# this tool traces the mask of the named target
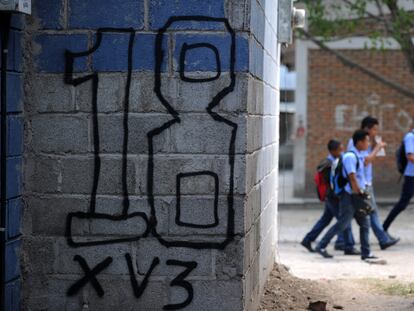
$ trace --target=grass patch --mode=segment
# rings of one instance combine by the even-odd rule
[[[380,293],[388,295],[397,296],[414,296],[414,282],[402,282],[395,280],[368,279],[363,279],[358,282],[368,285],[372,290]]]

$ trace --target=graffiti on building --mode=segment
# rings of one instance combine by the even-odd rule
[[[91,270],[85,259],[79,255],[75,255],[73,260],[78,262],[84,272],[84,277],[76,282],[69,288],[67,292],[68,296],[72,296],[78,293],[80,289],[90,282],[95,290],[99,297],[104,297],[104,291],[102,287],[96,277],[97,275],[105,269],[112,263],[113,259],[110,257],[108,257],[103,261],[97,265]]]
[[[130,198],[128,186],[129,123],[130,97],[135,42],[135,29],[104,28],[97,30],[93,47],[85,52],[66,52],[65,83],[77,87],[86,82],[91,83],[92,123],[93,157],[93,184],[91,189],[89,210],[69,213],[66,219],[66,237],[68,245],[73,248],[98,247],[105,245],[124,243],[135,241],[149,237],[155,237],[161,245],[168,247],[178,247],[194,249],[216,249],[223,250],[235,237],[234,186],[235,143],[237,134],[237,124],[214,110],[227,95],[234,91],[236,47],[235,34],[227,19],[199,16],[171,17],[163,27],[159,30],[155,40],[155,50],[154,91],[157,97],[170,116],[169,120],[145,134],[148,140],[147,191],[146,198],[150,213],[142,211],[130,213]],[[119,125],[122,129],[122,191],[119,195],[122,199],[122,209],[115,213],[102,212],[97,203],[98,187],[103,175],[110,173],[104,171],[101,158],[102,150],[101,146],[102,130],[98,115],[99,110],[98,93],[100,79],[97,71],[84,76],[76,73],[75,66],[77,59],[91,56],[99,50],[104,36],[112,33],[121,33],[129,36],[126,61],[128,70],[125,85],[125,93],[122,103],[122,121]],[[225,47],[214,46],[214,40],[207,42],[206,36],[198,38],[194,36],[176,42],[175,47],[179,52],[178,78],[183,87],[196,83],[207,83],[220,79],[222,87],[205,103],[204,112],[198,114],[199,120],[194,120],[187,116],[182,116],[167,99],[162,87],[165,83],[162,72],[163,65],[171,55],[164,49],[169,43],[168,37],[177,29],[177,25],[184,22],[214,24],[224,30],[226,40]],[[230,174],[222,174],[223,166],[218,167],[214,166],[216,161],[200,161],[194,166],[176,165],[177,157],[170,157],[158,152],[157,145],[164,135],[180,138],[185,132],[192,132],[193,140],[203,142],[204,130],[194,134],[191,127],[195,121],[201,123],[220,137],[227,137],[227,143],[223,145],[224,167]],[[133,295],[138,299],[142,296],[154,271],[161,265],[186,268],[171,281],[170,286],[183,288],[187,293],[187,298],[179,303],[165,305],[163,310],[176,310],[184,308],[190,304],[194,296],[192,284],[186,279],[197,266],[197,262],[172,259],[162,263],[158,257],[153,258],[150,266],[140,283],[137,279],[131,254],[125,253],[125,263],[129,273]],[[91,270],[86,259],[77,254],[74,259],[81,267],[85,274],[83,278],[75,282],[67,291],[68,296],[76,295],[86,284],[90,283],[99,297],[104,297],[104,290],[96,277],[110,265],[114,259],[108,257]],[[176,200],[170,212],[175,214],[175,223],[170,230],[178,230],[182,234],[174,235],[167,235],[159,230],[159,207],[156,199],[158,195],[174,196]],[[215,69],[212,75],[189,75],[186,67],[190,62],[186,59],[194,56],[194,52],[203,48],[212,53],[215,64]],[[205,182],[209,183],[205,213],[194,218],[192,207],[196,208],[187,195],[191,186]],[[124,235],[116,231],[118,227],[126,223],[135,231],[132,235]],[[91,234],[79,236],[75,233],[84,225],[91,228]],[[98,224],[107,229],[105,234],[94,234],[93,229]],[[176,144],[175,154],[186,154],[186,143],[180,150],[180,144]],[[164,190],[160,178],[171,182],[174,186]],[[203,236],[203,239],[193,239],[194,236]],[[227,74],[225,79],[222,74],[223,69]],[[227,63],[222,60],[223,56],[227,59]],[[190,193],[192,198],[198,196]]]
[[[193,299],[194,294],[192,284],[184,280],[191,272],[193,270],[197,267],[197,263],[193,261],[194,262],[186,262],[175,260],[168,260],[166,264],[169,265],[181,266],[187,268],[175,278],[171,281],[170,286],[178,286],[183,288],[188,292],[188,296],[184,302],[176,304],[171,304],[164,306],[164,310],[176,310],[184,308],[190,304]]]
[[[157,237],[160,243],[168,247],[187,247],[199,249],[212,248],[223,249],[232,239],[234,235],[234,214],[233,201],[234,179],[235,143],[237,131],[237,124],[213,111],[227,95],[234,90],[235,80],[235,33],[230,26],[227,20],[222,18],[200,17],[186,16],[188,17],[172,17],[158,33],[156,40],[155,94],[173,118],[148,133],[149,147],[148,176],[148,202],[151,208],[151,219],[156,219],[157,207],[154,199],[155,193],[163,191],[155,181],[155,174],[162,174],[156,165],[162,161],[170,161],[172,182],[176,184],[176,193],[168,193],[177,196],[176,207],[176,226],[198,228],[201,235],[210,233],[206,229],[220,225],[217,213],[218,196],[220,184],[218,172],[211,171],[211,164],[207,162],[201,163],[200,171],[182,172],[174,163],[174,159],[166,159],[162,156],[157,156],[154,151],[154,146],[162,135],[179,136],[189,125],[171,105],[162,92],[162,84],[161,67],[167,54],[163,50],[163,43],[166,39],[164,35],[166,31],[171,31],[176,24],[182,22],[203,22],[220,24],[224,26],[230,37],[227,52],[230,57],[230,81],[221,89],[217,90],[216,94],[205,103],[205,108],[208,119],[202,119],[208,127],[217,129],[217,135],[226,135],[228,139],[227,151],[229,168],[229,187],[226,206],[218,208],[227,208],[226,237],[221,241],[196,242],[185,240],[179,240],[175,238],[166,238],[159,234],[156,227],[152,229],[152,234]],[[183,42],[180,53],[180,77],[184,82],[193,83],[203,83],[219,79],[221,74],[220,57],[218,49],[210,44],[198,43],[189,45]],[[192,224],[181,221],[181,181],[185,178],[199,178],[207,175],[214,179],[214,199],[209,209],[213,211],[214,222],[210,224]],[[185,56],[189,50],[197,48],[207,48],[214,51],[216,58],[216,76],[209,78],[186,78],[184,73]],[[202,130],[194,140],[204,141]],[[183,154],[182,150],[176,151]]]
[[[128,121],[129,103],[132,72],[132,64],[133,50],[135,42],[135,33],[134,29],[103,28],[97,31],[95,44],[89,51],[76,53],[66,51],[66,62],[65,83],[71,85],[78,86],[92,80],[92,92],[91,96],[92,106],[92,121],[94,162],[93,183],[90,199],[90,206],[88,212],[78,212],[70,213],[67,217],[67,221],[66,234],[69,245],[74,247],[115,243],[122,242],[135,241],[149,233],[148,216],[144,213],[138,212],[129,214],[128,212],[130,203],[127,185],[127,179],[128,129],[129,123]],[[125,86],[125,95],[123,101],[123,124],[119,126],[123,126],[122,167],[122,210],[120,213],[113,215],[98,212],[96,208],[96,203],[97,191],[101,175],[107,173],[102,171],[101,158],[98,110],[98,98],[99,76],[97,72],[85,76],[75,77],[74,65],[77,58],[84,58],[96,52],[100,47],[104,33],[124,33],[129,35],[128,52],[128,60],[127,58],[128,69],[127,78]],[[97,222],[101,222],[109,224],[114,222],[132,221],[136,220],[137,235],[132,237],[109,239],[95,238],[91,236],[87,241],[76,241],[73,237],[72,232],[72,228],[80,223],[85,222],[90,223]],[[144,223],[144,228],[141,224]]]
[[[359,127],[363,118],[369,115],[376,116],[380,122],[381,130],[384,132],[392,132],[399,131],[404,132],[409,131],[414,121],[414,120],[411,114],[405,110],[392,103],[382,103],[380,97],[375,93],[373,93],[365,99],[365,105],[353,104],[336,105],[335,113],[336,130],[353,131]],[[384,120],[387,115],[393,115],[393,121],[389,122],[384,122]]]
[[[155,268],[160,262],[160,259],[157,257],[154,258],[149,269],[145,275],[143,280],[141,284],[139,285],[134,272],[132,258],[131,256],[128,252],[125,256],[127,262],[129,273],[130,273],[131,285],[133,289],[134,294],[136,298],[140,298],[144,292],[148,284],[149,278],[151,276],[152,272]]]

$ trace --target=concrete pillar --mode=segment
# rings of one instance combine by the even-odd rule
[[[256,310],[265,281],[272,268],[276,247],[279,47],[276,41],[277,1],[186,1],[154,0],[104,1],[34,1],[34,16],[28,25],[26,45],[26,101],[25,182],[24,305],[26,309],[113,310]]]

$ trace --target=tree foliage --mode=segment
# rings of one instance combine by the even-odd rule
[[[367,36],[370,40],[370,44],[365,48],[380,49],[385,49],[390,39],[394,39],[399,45],[414,78],[414,44],[412,40],[414,33],[414,0],[322,0],[303,0],[301,1],[306,7],[308,18],[308,30],[298,31],[298,36],[303,36],[317,44],[320,47],[336,55],[345,65],[357,68],[368,73],[372,77],[403,93],[407,96],[414,98],[414,91],[408,90],[402,86],[386,77],[384,77],[368,68],[363,64],[359,64],[341,54],[337,51],[332,51],[326,44],[327,41],[353,36]]]

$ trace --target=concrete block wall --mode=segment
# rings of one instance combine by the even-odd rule
[[[249,99],[247,111],[247,139],[246,162],[246,203],[245,210],[246,238],[245,263],[246,269],[244,286],[247,310],[256,310],[260,301],[261,294],[268,275],[271,271],[274,263],[277,246],[277,218],[279,130],[279,85],[280,47],[277,43],[277,1],[265,0],[251,0],[251,17],[250,66],[251,78],[249,82]]]
[[[23,61],[22,50],[24,22],[20,15],[12,15],[11,20],[11,28],[9,34],[9,43],[8,47],[2,47],[0,42],[0,49],[7,48],[9,52],[7,66],[7,131],[8,135],[7,142],[7,206],[5,211],[3,211],[6,215],[6,224],[5,237],[6,241],[5,258],[6,271],[5,272],[5,303],[7,311],[15,311],[20,310],[21,274],[19,261],[21,246],[21,223],[23,206],[22,201],[22,184],[23,180],[22,169],[23,139],[23,118],[22,114],[23,102]],[[6,65],[0,63],[0,67]]]
[[[38,1],[34,2],[34,15],[29,21],[26,34],[25,170],[24,256],[23,306],[25,310],[120,310],[255,310],[265,281],[274,261],[276,229],[278,112],[278,51],[275,31],[277,8],[274,1],[169,1],[165,0],[93,1],[64,0],[56,1]]]

